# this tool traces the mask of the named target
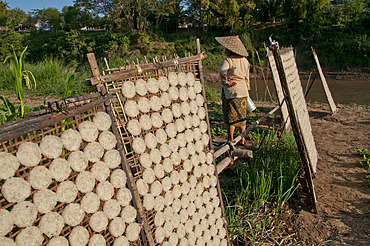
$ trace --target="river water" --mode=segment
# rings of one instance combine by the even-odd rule
[[[341,80],[327,79],[327,83],[328,85],[335,103],[336,104],[353,104],[370,105],[370,78],[367,80]],[[316,78],[306,98],[306,102],[321,102],[326,103],[328,102],[326,98],[324,90],[320,78]],[[251,77],[251,87],[250,94],[252,99],[257,101],[256,90],[255,91],[257,81],[258,97],[259,100],[265,100],[265,84],[263,80],[255,80]],[[276,94],[272,79],[267,81],[268,86],[271,93],[274,98],[276,98]],[[301,79],[302,86],[304,91],[306,90],[307,80]],[[270,98],[267,93],[267,100],[270,100]]]

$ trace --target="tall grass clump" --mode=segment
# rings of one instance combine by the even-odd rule
[[[87,87],[85,84],[85,79],[91,77],[89,72],[89,68],[85,67],[83,68],[79,67],[80,69],[76,72],[76,67],[72,66],[68,66],[64,64],[62,60],[53,58],[47,58],[39,62],[33,63],[26,63],[27,69],[32,72],[37,82],[37,90],[30,91],[24,90],[34,95],[41,96],[53,96],[62,97],[65,91],[65,81],[68,73],[75,73],[75,79],[73,85],[73,89],[77,92],[82,94],[91,92],[95,89],[92,87]],[[4,65],[0,67],[0,76],[2,79],[0,82],[0,90],[7,91],[12,89],[12,81],[11,77],[7,72],[8,67]]]
[[[235,245],[275,244],[279,245],[290,236],[284,230],[284,224],[281,218],[283,208],[294,194],[298,187],[297,176],[300,170],[300,156],[294,138],[292,134],[285,134],[278,140],[276,131],[270,131],[265,138],[259,149],[254,151],[254,158],[243,163],[238,162],[232,167],[227,170],[226,178],[221,178],[221,184],[224,197],[226,214],[230,235]],[[260,142],[262,138],[260,133],[253,132],[249,137]]]

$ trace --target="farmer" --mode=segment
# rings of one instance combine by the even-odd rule
[[[222,85],[221,95],[222,101],[222,106],[224,121],[227,126],[228,136],[228,141],[232,141],[234,138],[234,131],[236,126],[241,134],[246,130],[247,102],[247,99],[249,95],[250,85],[249,72],[250,66],[248,61],[246,58],[248,54],[247,50],[238,36],[226,36],[224,37],[216,37],[216,39],[221,45],[225,47],[226,58],[224,60],[219,71]],[[243,137],[241,141],[241,145],[245,145],[245,138]]]

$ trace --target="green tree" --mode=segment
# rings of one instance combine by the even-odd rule
[[[11,24],[13,28],[14,28],[18,26],[29,18],[29,15],[27,14],[22,10],[18,8],[13,8],[15,9],[11,9],[9,13],[11,21]]]
[[[8,3],[4,2],[5,1],[0,1],[0,28],[3,27],[8,27],[11,21],[9,13],[9,8]]]
[[[56,8],[48,8],[44,11],[43,18],[43,19],[48,21],[49,25],[51,26],[53,30],[58,30],[62,28],[62,16],[58,9]]]
[[[81,27],[80,21],[79,20],[80,14],[80,10],[77,8],[73,6],[64,6],[62,10],[62,15],[64,19],[64,29],[68,31],[73,29],[75,30]]]

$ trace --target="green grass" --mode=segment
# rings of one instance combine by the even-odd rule
[[[65,90],[65,84],[67,73],[75,73],[75,79],[73,89],[77,91],[82,94],[92,92],[96,89],[93,87],[89,87],[85,85],[85,79],[91,77],[90,68],[83,66],[77,67],[79,68],[66,66],[61,60],[49,58],[37,63],[26,63],[25,68],[33,73],[37,83],[37,87],[36,90],[24,90],[33,95],[42,96],[48,96],[53,95],[62,97]],[[9,66],[1,63],[0,68],[0,76],[3,80],[0,80],[0,90],[5,91],[8,95],[13,89],[12,79],[9,73]]]
[[[225,171],[226,178],[221,178],[222,191],[224,196],[226,215],[230,234],[235,244],[246,245],[254,245],[260,243],[277,244],[286,238],[290,236],[284,231],[281,216],[283,209],[298,187],[297,176],[300,170],[300,156],[292,134],[284,134],[280,140],[276,138],[278,132],[272,131],[267,134],[267,136],[259,152],[254,154],[254,158],[242,163],[239,162]],[[255,132],[251,137],[260,141],[262,135]]]
[[[370,151],[361,147],[362,148],[358,148],[357,153],[358,151],[359,156],[363,158],[359,163],[362,167],[366,169],[365,179],[370,187]]]

